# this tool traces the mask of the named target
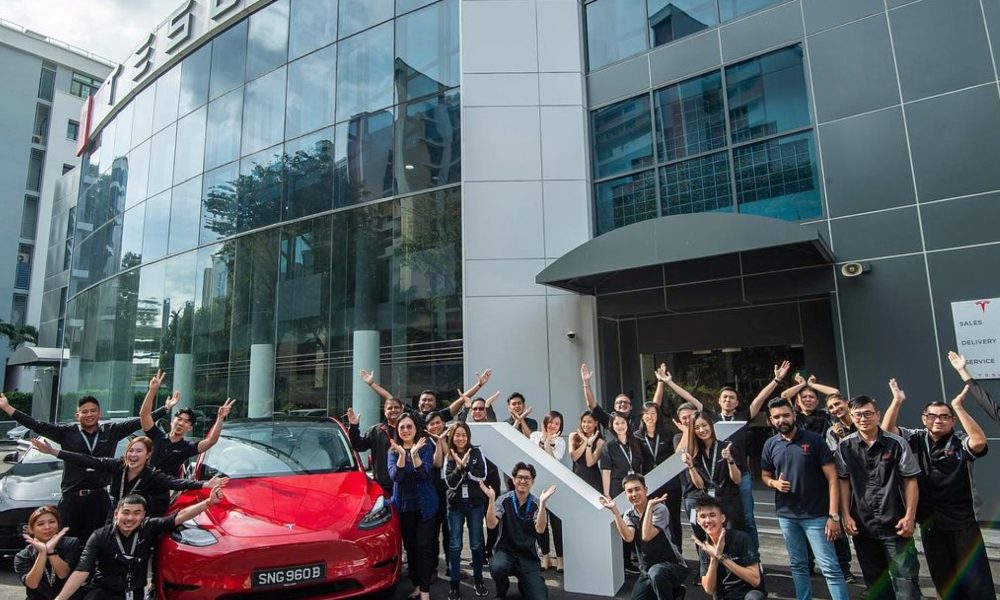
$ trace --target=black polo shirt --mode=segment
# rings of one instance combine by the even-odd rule
[[[796,424],[798,428],[815,433],[821,436],[825,435],[827,429],[830,423],[831,416],[823,409],[819,408],[810,414],[806,414],[800,411],[796,411]]]
[[[759,554],[753,548],[749,535],[741,530],[733,529],[727,529],[725,533],[725,540],[724,553],[731,557],[736,564],[743,567],[748,567],[760,563]],[[744,600],[746,594],[754,590],[760,590],[764,582],[763,572],[761,576],[761,586],[755,588],[732,572],[721,563],[717,568],[716,591],[714,598],[718,600]],[[703,577],[707,573],[710,562],[708,555],[699,551],[700,572]]]
[[[515,492],[508,492],[495,501],[495,512],[499,522],[500,531],[494,547],[494,552],[505,551],[522,559],[539,561],[536,547],[538,536],[535,526],[538,516],[538,499],[530,493],[525,504],[519,504]]]
[[[741,408],[737,408],[733,415],[727,416],[713,410],[707,409],[703,411],[711,417],[713,423],[743,421],[747,423],[725,440],[733,443],[733,449],[738,451],[739,456],[734,458],[742,471],[746,471],[747,445],[748,441],[747,437],[749,432],[749,411]]]
[[[124,421],[100,423],[96,432],[92,434],[86,432],[77,424],[68,424],[58,425],[39,421],[16,409],[10,417],[36,433],[58,443],[63,450],[99,457],[113,458],[118,442],[141,428],[140,420],[136,418]],[[62,494],[86,489],[95,490],[105,487],[109,482],[108,474],[89,468],[73,464],[64,464],[61,487]],[[167,414],[166,408],[162,407],[153,412],[153,418],[158,419]]]
[[[761,470],[770,472],[776,478],[780,475],[792,484],[789,493],[783,493],[775,490],[775,501],[776,513],[779,517],[794,518],[813,518],[829,515],[829,498],[828,483],[823,472],[823,466],[835,462],[834,456],[823,438],[812,432],[796,428],[794,436],[791,440],[787,440],[779,434],[768,439],[764,445],[761,458]]]
[[[647,473],[673,455],[675,451],[672,443],[672,435],[665,429],[657,427],[656,432],[652,438],[646,435],[645,427],[634,432],[634,436],[638,441],[643,457],[643,474]]]
[[[175,513],[162,518],[147,518],[128,536],[122,536],[115,524],[109,524],[95,531],[87,542],[76,570],[91,573],[90,583],[103,590],[121,594],[133,589],[136,598],[142,598],[142,589],[146,586],[149,558],[160,534],[175,528]]]
[[[67,579],[61,579],[56,575],[47,560],[45,570],[37,589],[26,588],[26,600],[49,600],[56,597],[63,587]],[[76,537],[62,537],[56,545],[55,552],[69,566],[71,573],[76,567],[82,551],[82,545]],[[14,557],[13,568],[23,585],[27,575],[33,567],[37,556],[37,550],[29,544]]]
[[[978,454],[970,450],[968,436],[963,432],[953,432],[935,442],[930,438],[926,429],[918,430],[899,428],[901,437],[907,440],[922,471],[918,478],[920,489],[920,500],[917,513],[918,522],[940,530],[958,530],[978,526],[974,504],[975,488],[973,478],[973,462],[988,453],[988,447]]]
[[[652,524],[657,530],[657,534],[650,542],[644,542],[641,535],[643,515],[639,513],[635,507],[626,512],[623,517],[627,525],[634,529],[633,541],[640,568],[644,572],[654,565],[664,563],[670,563],[687,566],[680,552],[671,541],[668,532],[670,525],[669,511],[663,503],[652,506]]]
[[[838,436],[835,431],[834,424],[841,423],[838,419],[831,418],[831,422],[824,435],[826,441],[828,446],[831,450],[835,451],[841,440],[848,435],[857,431],[856,426],[852,423],[848,426],[843,426],[845,429],[843,436]]]
[[[608,412],[602,405],[596,404],[591,413],[600,426],[609,431],[612,438],[614,434],[611,429],[611,419],[613,414],[623,414],[627,419],[629,423],[629,429],[635,431],[643,427],[641,416],[631,412],[627,414],[621,413],[617,411]],[[658,416],[662,419],[664,414],[660,411]]]
[[[538,425],[537,421],[529,417],[525,417],[523,420],[527,425],[530,432],[538,431]],[[508,417],[505,422],[513,426],[514,424],[514,417]],[[521,428],[517,428],[519,432]]]
[[[174,442],[159,427],[155,426],[143,432],[154,442],[154,448],[150,464],[157,469],[173,477],[180,477],[184,463],[190,458],[198,455],[198,444],[184,439]]]
[[[623,490],[622,481],[624,477],[632,473],[640,474],[644,473],[644,466],[643,453],[637,444],[631,445],[622,443],[616,438],[607,440],[602,449],[598,462],[599,470],[610,470],[610,492],[612,496],[616,496]]]
[[[897,536],[895,527],[906,511],[903,487],[904,479],[919,476],[920,468],[906,440],[879,428],[876,439],[870,447],[858,433],[850,434],[839,444],[836,454],[839,478],[849,480],[851,488],[851,515],[855,521],[860,535],[881,539],[892,539]]]

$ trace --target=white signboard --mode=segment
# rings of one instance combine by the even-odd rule
[[[970,301],[952,302],[952,311],[957,343],[956,351],[967,359],[967,369],[975,379],[1000,379],[1000,298]]]

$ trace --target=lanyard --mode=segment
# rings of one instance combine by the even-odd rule
[[[643,435],[644,441],[647,447],[651,452],[654,463],[657,461],[658,455],[658,451],[660,443],[660,435],[661,434],[657,433],[655,439],[655,447],[650,445],[648,436]]]
[[[126,475],[128,471],[128,467],[126,465],[122,472],[121,480],[120,493],[119,501],[127,495],[125,489],[126,479]],[[141,476],[136,478],[136,480],[130,492],[134,493],[138,487],[141,480]]]
[[[113,534],[117,545],[122,555],[128,562],[126,568],[126,585],[130,595],[132,588],[132,561],[135,555],[136,548],[140,533],[137,528],[137,530],[133,532],[133,537],[130,552],[126,553],[123,545],[121,541],[120,535],[117,530]]]
[[[532,502],[530,494],[528,497],[524,505],[523,513],[519,508],[519,504],[516,495],[511,495],[511,501],[514,511],[516,517],[521,520],[525,520],[530,516]]]
[[[100,431],[99,430],[94,434],[94,438],[92,442],[88,439],[84,431],[80,425],[78,425],[78,429],[83,440],[88,450],[90,455],[93,455],[94,451],[99,440]]]
[[[710,469],[706,463],[705,458],[705,453],[702,453],[701,458],[702,465],[709,474],[709,479],[713,487],[715,483],[715,474],[718,457],[718,448],[719,444],[716,440],[713,445],[713,456]]]
[[[619,442],[619,447],[622,453],[625,457],[628,462],[628,469],[631,474],[633,471],[633,454],[631,448],[626,454],[625,445]]]

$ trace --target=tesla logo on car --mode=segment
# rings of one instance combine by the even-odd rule
[[[291,531],[294,528],[295,524],[293,523],[288,523],[284,525]]]

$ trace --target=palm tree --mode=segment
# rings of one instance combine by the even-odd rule
[[[10,350],[15,350],[20,346],[25,343],[37,344],[38,337],[38,333],[37,329],[30,325],[17,325],[0,320],[0,336],[7,337]]]

